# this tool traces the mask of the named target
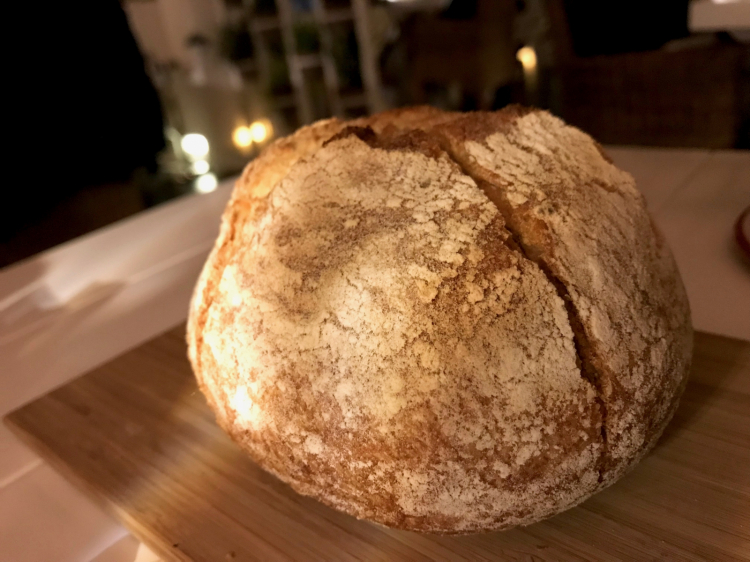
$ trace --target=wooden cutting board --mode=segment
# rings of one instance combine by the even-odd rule
[[[504,532],[460,537],[432,536],[392,530],[346,516],[295,493],[251,462],[218,428],[195,384],[186,357],[183,326],[167,333],[9,415],[5,422],[59,471],[98,500],[165,561],[213,562],[260,561],[335,561],[522,560],[526,561],[613,560],[720,561],[750,560],[750,343],[697,333],[693,375],[676,416],[655,450],[620,482],[573,509],[539,524]]]

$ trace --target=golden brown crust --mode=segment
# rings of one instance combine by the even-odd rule
[[[656,232],[631,176],[615,167],[592,138],[547,113],[515,111],[513,120],[502,112],[466,114],[433,129],[456,160],[475,178],[487,182],[486,192],[498,206],[526,253],[544,268],[570,299],[572,320],[579,327],[581,357],[597,385],[605,416],[606,455],[602,477],[604,485],[617,478],[630,464],[630,460],[654,444],[677,406],[675,399],[688,371],[692,345],[692,332],[686,295],[670,252]]]
[[[483,531],[531,523],[578,503],[630,467],[656,438],[672,412],[685,379],[690,342],[686,302],[669,253],[654,233],[631,179],[594,154],[578,135],[547,114],[516,108],[492,114],[448,114],[427,107],[389,112],[347,124],[334,121],[317,124],[275,144],[245,170],[225,214],[221,234],[200,278],[191,307],[188,334],[190,358],[201,386],[221,425],[259,463],[301,492],[354,515],[410,530],[450,533]],[[608,292],[591,281],[591,271],[602,267],[607,281],[624,270],[611,256],[629,259],[630,278]],[[615,224],[618,234],[593,247],[577,232],[576,225]],[[599,330],[603,313],[624,344],[613,352]],[[568,195],[594,185],[618,201]],[[532,152],[517,157],[523,132],[549,161]],[[567,135],[578,143],[572,152],[559,147]],[[577,276],[575,258],[587,274]],[[644,296],[645,282],[655,284]]]

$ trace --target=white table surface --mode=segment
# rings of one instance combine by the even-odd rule
[[[219,217],[231,189],[226,181],[215,193],[184,197],[49,250],[0,272],[0,416],[184,321],[193,284],[218,229]],[[688,291],[696,329],[750,340],[750,267],[741,261],[733,244],[733,224],[743,208],[750,205],[750,152],[608,147],[616,164],[634,175],[656,221],[672,247]],[[0,562],[151,562],[157,559],[123,528],[18,441],[4,426],[0,426]]]

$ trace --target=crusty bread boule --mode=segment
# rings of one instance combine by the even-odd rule
[[[224,215],[220,234],[195,289],[188,324],[189,355],[200,386],[223,429],[263,467],[299,491],[357,517],[408,530],[448,533],[478,532],[528,524],[575,505],[618,478],[653,446],[676,408],[688,371],[693,341],[687,299],[670,252],[651,221],[631,176],[617,169],[589,136],[542,111],[514,107],[492,113],[448,113],[426,107],[397,110],[350,122],[323,120],[273,144],[244,170]]]

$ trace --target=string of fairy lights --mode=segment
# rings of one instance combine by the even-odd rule
[[[195,192],[208,193],[214,191],[218,184],[218,180],[211,170],[209,159],[210,148],[208,140],[204,135],[197,133],[189,133],[182,136],[180,143],[180,147],[190,166],[190,170],[196,177],[194,183]],[[249,154],[254,147],[262,145],[273,136],[273,127],[269,120],[263,118],[248,125],[240,125],[235,128],[232,134],[232,141],[235,147],[244,154]]]

